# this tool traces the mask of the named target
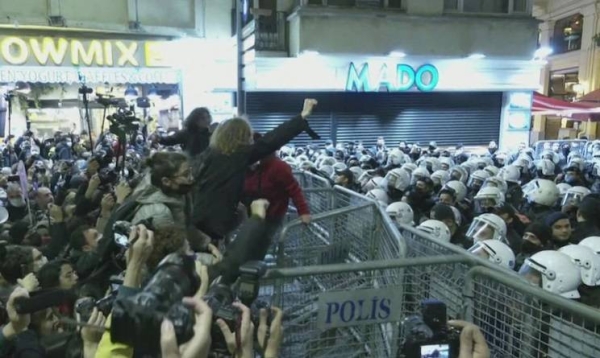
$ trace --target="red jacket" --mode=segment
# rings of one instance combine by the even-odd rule
[[[270,204],[267,213],[267,218],[276,219],[281,219],[286,215],[290,198],[291,198],[300,215],[305,215],[310,214],[309,208],[298,183],[294,177],[290,166],[275,156],[272,156],[262,159],[258,168],[247,172],[244,185],[244,198],[256,199],[263,198],[268,200]]]

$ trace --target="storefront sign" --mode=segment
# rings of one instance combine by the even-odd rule
[[[116,40],[98,40],[92,39],[88,40],[47,37],[40,38],[34,37],[24,37],[8,36],[0,38],[0,63],[7,65],[23,65],[64,66],[111,67],[163,67],[167,65],[164,60],[162,44],[167,42]]]
[[[27,82],[54,83],[78,83],[82,81],[89,83],[137,83],[141,84],[160,83],[169,83],[174,84],[180,82],[180,73],[178,70],[162,68],[103,68],[91,67],[78,69],[74,67],[57,67],[53,66],[49,67],[19,66],[7,66],[5,67],[0,67],[0,82],[7,83],[20,81]]]
[[[439,82],[439,74],[438,70],[435,66],[428,64],[415,68],[406,64],[398,64],[394,66],[389,66],[386,64],[379,66],[372,66],[368,63],[364,63],[359,70],[355,64],[351,62],[348,72],[346,84],[346,91],[368,92],[373,91],[377,92],[382,91],[408,91],[416,88],[418,91],[433,91],[437,86]]]

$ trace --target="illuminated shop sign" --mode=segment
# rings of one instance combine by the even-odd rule
[[[7,36],[0,38],[0,60],[1,64],[17,66],[21,65],[38,66],[76,66],[99,67],[162,67],[166,66],[164,58],[162,45],[167,42],[118,40],[74,39],[47,37],[25,37]]]
[[[79,83],[82,79],[89,83],[138,83],[142,84],[159,83],[167,83],[173,84],[181,82],[181,75],[179,70],[168,68],[110,68],[88,67],[84,68],[51,66],[46,67],[36,66],[0,66],[0,83],[18,82],[19,81],[28,82],[51,83]]]
[[[422,91],[433,91],[437,86],[439,82],[439,71],[435,66],[428,64],[415,68],[406,64],[398,64],[394,66],[389,66],[386,64],[379,66],[372,65],[368,63],[364,63],[361,67],[357,67],[354,63],[351,63],[348,72],[346,83],[346,91],[364,92],[395,91],[409,91],[415,89]]]

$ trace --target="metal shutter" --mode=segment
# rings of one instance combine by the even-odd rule
[[[460,142],[466,145],[481,145],[493,140],[498,141],[499,137],[502,99],[502,93],[451,93],[344,93],[343,98],[344,107],[335,113],[336,141],[362,140],[365,146],[374,146],[377,136],[384,136],[387,144],[395,146],[401,141],[413,143],[418,142],[423,145],[434,140],[440,146],[455,145]]]
[[[328,99],[326,97],[313,94],[292,92],[286,93],[262,92],[250,92],[246,94],[246,110],[249,118],[254,130],[263,134],[285,121],[299,114],[302,110],[304,99],[309,97],[318,99],[321,104]],[[315,111],[315,115],[310,117],[310,124],[314,131],[321,135],[321,140],[316,141],[312,141],[308,135],[303,132],[291,142],[297,145],[318,144],[324,144],[326,140],[330,139],[332,135],[332,118],[330,110],[321,110],[321,106],[319,103],[319,110]]]
[[[330,138],[338,142],[362,140],[365,146],[374,146],[377,136],[385,136],[388,145],[395,145],[401,141],[427,143],[432,140],[441,145],[454,145],[460,142],[466,145],[481,145],[499,139],[502,93],[450,93],[359,93],[249,92],[246,99],[248,115],[255,130],[262,132],[269,130],[300,112],[304,98],[316,98],[319,102],[315,116],[310,118],[311,126],[323,137],[319,143]],[[303,134],[293,141],[300,146],[310,142],[310,138]]]

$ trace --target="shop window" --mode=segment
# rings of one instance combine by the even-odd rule
[[[583,22],[583,15],[578,14],[556,21],[553,36],[551,41],[554,54],[559,54],[579,50],[581,50]]]
[[[484,14],[530,14],[530,5],[532,0],[444,0],[444,9],[449,12],[481,13]]]
[[[549,91],[548,95],[550,97],[567,101],[572,101],[578,96],[576,89],[579,83],[578,72],[566,72],[551,72],[550,75],[549,87]]]
[[[527,13],[528,11],[528,7],[527,0],[513,0],[513,9],[512,9],[514,13]]]
[[[485,13],[508,13],[509,0],[464,0],[464,12]]]

